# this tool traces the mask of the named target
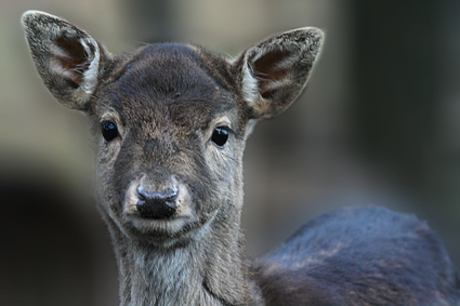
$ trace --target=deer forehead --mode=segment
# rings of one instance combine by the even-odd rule
[[[105,97],[103,102],[96,105],[99,118],[106,116],[109,109],[117,112],[123,124],[133,128],[145,129],[163,127],[172,127],[190,131],[205,128],[221,117],[225,117],[236,126],[238,118],[239,108],[238,99],[231,87],[237,86],[232,83],[232,78],[222,76],[228,73],[227,63],[218,56],[206,55],[198,47],[175,44],[154,44],[142,48],[133,54],[126,56],[119,61],[114,71],[108,78],[101,95]],[[219,70],[226,72],[221,74]],[[219,69],[215,69],[216,64]]]

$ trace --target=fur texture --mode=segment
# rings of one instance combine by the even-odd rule
[[[85,112],[88,116],[94,137],[100,211],[110,230],[118,262],[120,278],[120,298],[122,306],[190,305],[419,305],[426,303],[441,305],[458,305],[459,278],[442,244],[426,225],[414,218],[380,209],[343,210],[323,216],[307,224],[282,247],[252,264],[243,258],[243,241],[240,225],[243,197],[242,158],[246,140],[257,120],[276,116],[285,110],[303,90],[324,40],[322,32],[314,28],[303,28],[276,35],[249,48],[233,61],[194,45],[168,43],[149,45],[127,53],[112,55],[84,31],[57,17],[44,13],[32,11],[25,13],[22,19],[30,49],[39,74],[52,94],[65,106]],[[167,218],[141,216],[138,208],[143,200],[139,194],[139,188],[148,193],[165,193],[169,190],[177,191],[174,214]]]

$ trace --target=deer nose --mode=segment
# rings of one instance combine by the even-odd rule
[[[176,211],[177,207],[176,203],[177,195],[177,189],[170,189],[164,192],[148,192],[142,187],[137,187],[138,198],[137,209],[141,217],[151,219],[161,219],[170,218]]]

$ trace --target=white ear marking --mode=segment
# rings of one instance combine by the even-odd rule
[[[253,70],[248,61],[245,61],[243,68],[243,72],[242,89],[243,97],[245,101],[251,104],[255,104],[260,98],[260,97],[258,89],[258,82],[257,78],[253,76]]]
[[[246,139],[249,135],[251,135],[255,127],[259,120],[255,119],[250,119],[248,123],[247,129],[245,135]]]
[[[88,61],[92,61],[91,62],[87,70],[83,74],[83,79],[81,87],[84,92],[91,95],[94,91],[97,83],[97,77],[99,72],[100,52],[98,45],[94,40],[87,38],[81,40],[81,43],[86,52],[88,56]],[[90,44],[94,47],[94,51],[92,51],[88,44]]]

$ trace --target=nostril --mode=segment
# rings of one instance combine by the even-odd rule
[[[139,200],[137,204],[137,209],[141,217],[145,218],[156,219],[170,218],[176,211],[177,205],[176,206],[177,193],[177,189],[169,189],[164,192],[147,192],[143,187],[138,187],[137,191]]]
[[[146,191],[143,187],[138,187],[137,191],[139,199],[145,200],[158,199],[162,199],[166,201],[175,201],[175,200],[177,196],[177,190],[175,189],[169,189],[165,192],[150,192]]]

